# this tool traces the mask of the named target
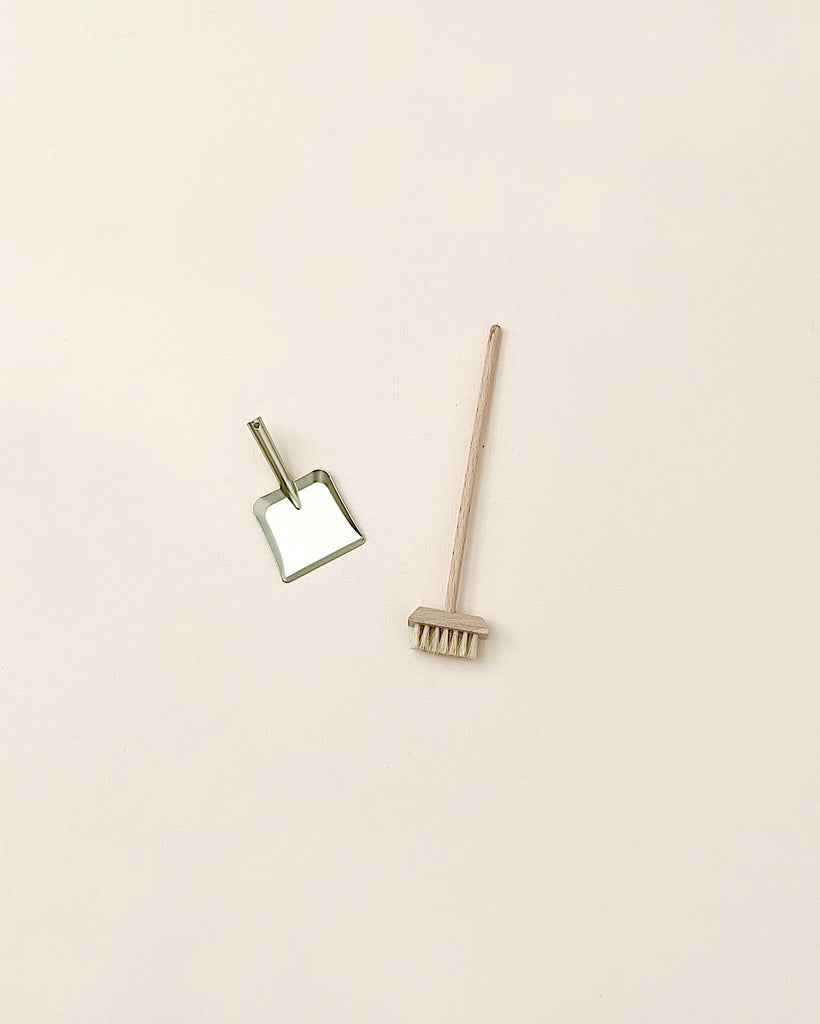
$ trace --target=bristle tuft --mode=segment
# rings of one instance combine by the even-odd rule
[[[411,648],[429,653],[471,660],[477,660],[479,641],[484,634],[442,625],[433,625],[417,622],[413,624],[410,644]]]

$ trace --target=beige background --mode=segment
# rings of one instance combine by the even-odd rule
[[[6,2],[0,27],[2,280],[2,654],[0,658],[0,1018],[13,1024],[192,1024],[264,1021],[443,1024],[523,1021],[766,1024],[820,1020],[820,795],[818,643],[820,12],[813,2],[564,3],[112,2]],[[261,412],[295,473],[330,468],[369,538],[362,550],[285,587],[249,507],[273,482],[244,424]],[[494,631],[475,666],[411,653],[405,616],[419,603],[441,604],[485,331],[496,320],[506,329],[463,593],[463,609],[488,618]]]

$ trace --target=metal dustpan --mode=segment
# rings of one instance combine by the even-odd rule
[[[290,477],[268,431],[260,417],[249,422],[248,426],[279,482],[281,488],[257,499],[252,508],[273,552],[283,582],[290,582],[363,544],[365,538],[346,507],[329,473],[321,469],[317,469],[295,480]]]

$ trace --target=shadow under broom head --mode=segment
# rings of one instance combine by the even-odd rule
[[[463,614],[456,610],[459,586],[467,536],[479,453],[481,449],[481,438],[486,420],[495,373],[501,334],[500,326],[494,325],[489,334],[465,476],[449,573],[444,610],[420,606],[408,617],[408,624],[412,629],[411,647],[429,653],[446,655],[476,660],[479,639],[488,637],[489,629],[483,617]]]

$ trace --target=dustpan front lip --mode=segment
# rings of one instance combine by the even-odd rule
[[[326,564],[364,544],[365,539],[362,535],[357,540],[325,557],[298,571],[287,576],[283,575],[280,564],[280,574],[283,582],[288,583],[293,581]]]

